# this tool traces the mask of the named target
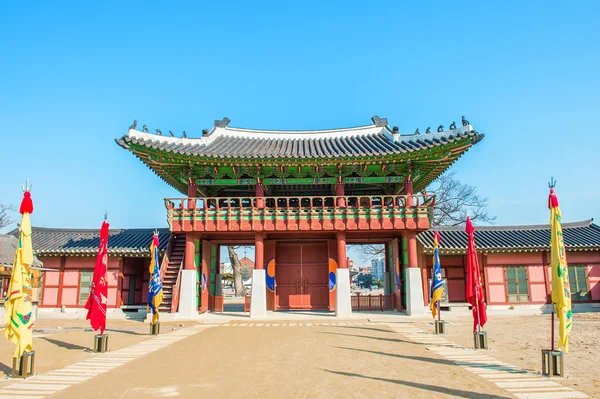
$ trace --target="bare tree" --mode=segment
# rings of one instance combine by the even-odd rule
[[[235,252],[236,247],[231,245],[227,246],[228,250],[229,258],[232,266],[233,274],[235,296],[244,296],[243,273],[242,266],[239,260],[238,254]]]
[[[15,207],[11,205],[8,205],[0,204],[0,229],[1,229],[13,223],[13,221],[9,215],[8,213],[14,211],[15,211]]]
[[[462,183],[456,179],[454,171],[443,174],[431,187],[430,192],[436,195],[436,201],[434,209],[433,222],[433,226],[456,226],[464,224],[468,213],[474,223],[479,224],[493,224],[496,218],[495,216],[490,216],[487,210],[488,203],[486,198],[479,196],[475,187]],[[378,245],[364,245],[361,249],[361,259],[367,260],[384,255],[384,249]]]
[[[465,223],[467,212],[475,224],[493,224],[496,218],[489,215],[487,208],[488,204],[487,199],[478,195],[475,187],[459,182],[455,177],[455,172],[449,172],[442,175],[434,185],[431,191],[436,195],[436,203],[434,209],[434,217],[433,224],[439,226],[457,226]]]

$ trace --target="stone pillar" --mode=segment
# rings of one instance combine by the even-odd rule
[[[406,292],[407,296],[406,301],[406,311],[408,315],[421,315],[425,314],[425,308],[423,295],[421,270],[420,269],[418,263],[416,239],[416,234],[413,230],[406,233],[407,243],[407,254],[406,283]]]
[[[197,315],[196,297],[197,289],[196,283],[197,273],[195,262],[195,238],[193,233],[186,233],[186,240],[184,260],[184,268],[181,275],[178,313],[180,318],[191,318]]]
[[[253,274],[251,292],[250,317],[253,318],[262,318],[266,317],[266,272],[264,269],[264,238],[262,233],[255,233],[255,269],[253,270]]]
[[[335,309],[336,317],[350,317],[352,314],[350,292],[350,275],[348,267],[346,249],[346,231],[337,231],[337,245],[338,265],[339,267],[336,272],[336,305]]]

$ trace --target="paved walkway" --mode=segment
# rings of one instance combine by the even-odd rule
[[[554,399],[588,397],[578,392],[488,357],[485,353],[461,348],[440,337],[421,331],[410,322],[390,323],[371,323],[365,320],[321,321],[235,321],[219,324],[204,323],[157,337],[118,351],[112,352],[21,382],[12,383],[0,392],[0,399],[40,399],[50,395],[54,398],[152,398],[166,397],[323,398],[412,398],[435,397],[489,398]]]

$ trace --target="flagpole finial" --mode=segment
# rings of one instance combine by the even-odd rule
[[[104,215],[104,221],[107,221],[108,217],[108,213],[107,210],[105,210]]]
[[[551,176],[551,180],[548,184],[549,188],[555,188],[555,187],[557,183],[557,181],[552,177]]]
[[[30,192],[32,188],[32,184],[30,184],[28,179],[26,179],[26,184],[24,185],[22,185],[22,191],[25,192]]]

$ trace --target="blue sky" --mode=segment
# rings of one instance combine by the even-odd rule
[[[206,2],[123,2],[13,2],[0,6],[0,127],[3,172],[0,178],[0,203],[20,204],[20,186],[27,177],[33,182],[34,226],[97,228],[106,208],[113,227],[155,227],[167,225],[163,197],[179,196],[134,157],[116,145],[114,139],[123,135],[134,118],[153,129],[184,131],[196,138],[216,120],[228,115],[233,126],[275,129],[311,129],[367,125],[374,114],[385,117],[403,133],[460,120],[463,113],[486,138],[453,166],[460,180],[476,186],[480,194],[489,198],[489,212],[497,217],[497,224],[546,223],[547,180],[554,175],[565,222],[600,217],[598,108],[600,101],[598,2],[516,2],[356,2]]]

